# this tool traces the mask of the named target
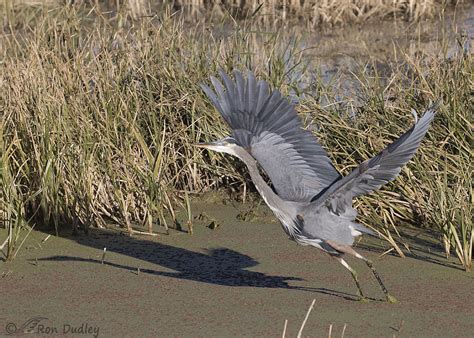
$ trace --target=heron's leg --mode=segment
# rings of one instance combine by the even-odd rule
[[[354,251],[354,256],[364,261],[371,270],[375,278],[379,284],[386,297],[387,301],[390,303],[396,303],[397,299],[391,295],[390,294],[384,284],[380,276],[374,267],[372,261],[366,258],[359,254],[354,250],[352,249],[353,253]]]
[[[396,298],[391,295],[390,294],[384,284],[380,276],[375,269],[372,262],[355,251],[351,246],[345,245],[341,245],[335,242],[331,241],[325,241],[329,244],[334,248],[339,251],[348,254],[350,254],[364,261],[371,270],[373,274],[380,286],[385,295],[388,302],[393,303],[397,302]]]
[[[353,278],[358,289],[358,293],[361,301],[367,301],[367,299],[363,294],[358,278],[357,272],[351,267],[349,265],[342,257],[335,257],[344,267],[350,271]]]

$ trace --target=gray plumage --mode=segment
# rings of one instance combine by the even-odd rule
[[[212,150],[229,153],[240,158],[247,166],[255,186],[265,201],[281,222],[286,233],[299,244],[314,246],[338,258],[343,265],[350,270],[358,286],[362,298],[362,293],[354,270],[341,258],[341,254],[348,253],[366,261],[389,299],[389,295],[370,261],[355,252],[351,247],[355,238],[363,233],[374,234],[369,229],[355,222],[357,212],[352,206],[352,198],[372,192],[396,178],[402,167],[411,159],[428,129],[435,115],[434,109],[429,109],[413,127],[373,158],[362,163],[347,176],[342,177],[334,167],[325,150],[321,147],[312,133],[303,129],[293,105],[283,98],[278,90],[270,91],[268,84],[264,81],[257,81],[253,73],[249,72],[245,80],[239,71],[234,72],[234,82],[228,75],[220,71],[222,82],[211,76],[214,91],[206,85],[202,85],[203,90],[231,128],[232,132],[230,137],[202,146]],[[276,191],[275,195],[259,174],[257,162],[268,175]]]
[[[239,72],[235,72],[235,83],[225,73],[220,72],[224,85],[216,78],[211,77],[216,93],[205,85],[201,86],[232,129],[232,136],[242,148],[246,148],[259,163],[269,176],[279,196],[284,200],[306,202],[341,176],[333,166],[325,151],[318,143],[312,133],[301,128],[301,122],[292,105],[276,90],[270,93],[268,85],[265,81],[256,81],[255,76],[249,72],[246,82]]]

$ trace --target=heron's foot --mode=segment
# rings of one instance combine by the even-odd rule
[[[360,296],[358,300],[363,303],[368,303],[370,302],[369,298],[368,298],[364,296]]]
[[[388,303],[392,303],[393,304],[398,303],[398,300],[393,296],[389,294],[387,294],[386,297]]]

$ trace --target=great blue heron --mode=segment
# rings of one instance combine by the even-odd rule
[[[205,85],[201,86],[211,101],[232,129],[231,136],[211,143],[202,143],[197,146],[236,156],[245,163],[255,186],[266,203],[280,221],[284,230],[290,238],[300,244],[313,246],[336,258],[342,265],[350,271],[357,287],[360,299],[366,300],[359,283],[356,271],[342,258],[344,254],[352,255],[364,261],[371,270],[385,295],[388,302],[396,302],[395,298],[390,295],[370,260],[357,253],[352,246],[355,238],[363,234],[374,234],[371,230],[355,222],[357,212],[352,206],[352,198],[372,192],[396,178],[402,167],[412,158],[435,115],[434,109],[429,109],[408,131],[373,158],[362,163],[347,176],[342,177],[332,164],[327,154],[310,131],[304,130],[293,106],[276,90],[270,91],[266,81],[257,81],[253,73],[249,71],[246,80],[238,70],[234,72],[235,82],[221,70],[220,75],[224,84],[214,77],[210,77],[216,92]],[[276,193],[267,184],[260,174],[257,162],[270,178]]]

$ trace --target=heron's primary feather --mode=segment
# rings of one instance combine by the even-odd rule
[[[232,81],[228,75],[221,71],[222,84],[218,79],[211,77],[215,92],[206,85],[201,85],[204,91],[232,129],[232,135],[241,146],[249,151],[269,176],[276,191],[282,199],[290,201],[309,202],[311,198],[340,178],[339,174],[332,164],[326,152],[318,143],[314,135],[309,131],[303,130],[300,119],[297,115],[293,105],[283,98],[278,90],[270,91],[268,84],[264,81],[257,81],[253,73],[249,71],[245,80],[239,71],[234,72],[235,81]]]
[[[426,111],[421,119],[411,128],[386,148],[373,158],[362,163],[348,175],[336,182],[323,193],[313,199],[313,203],[317,205],[323,204],[329,207],[333,213],[340,214],[344,212],[346,208],[351,207],[352,198],[361,195],[367,194],[378,189],[383,185],[395,179],[400,172],[402,167],[410,160],[416,151],[429,128],[430,124],[435,116],[435,110],[432,108]]]

